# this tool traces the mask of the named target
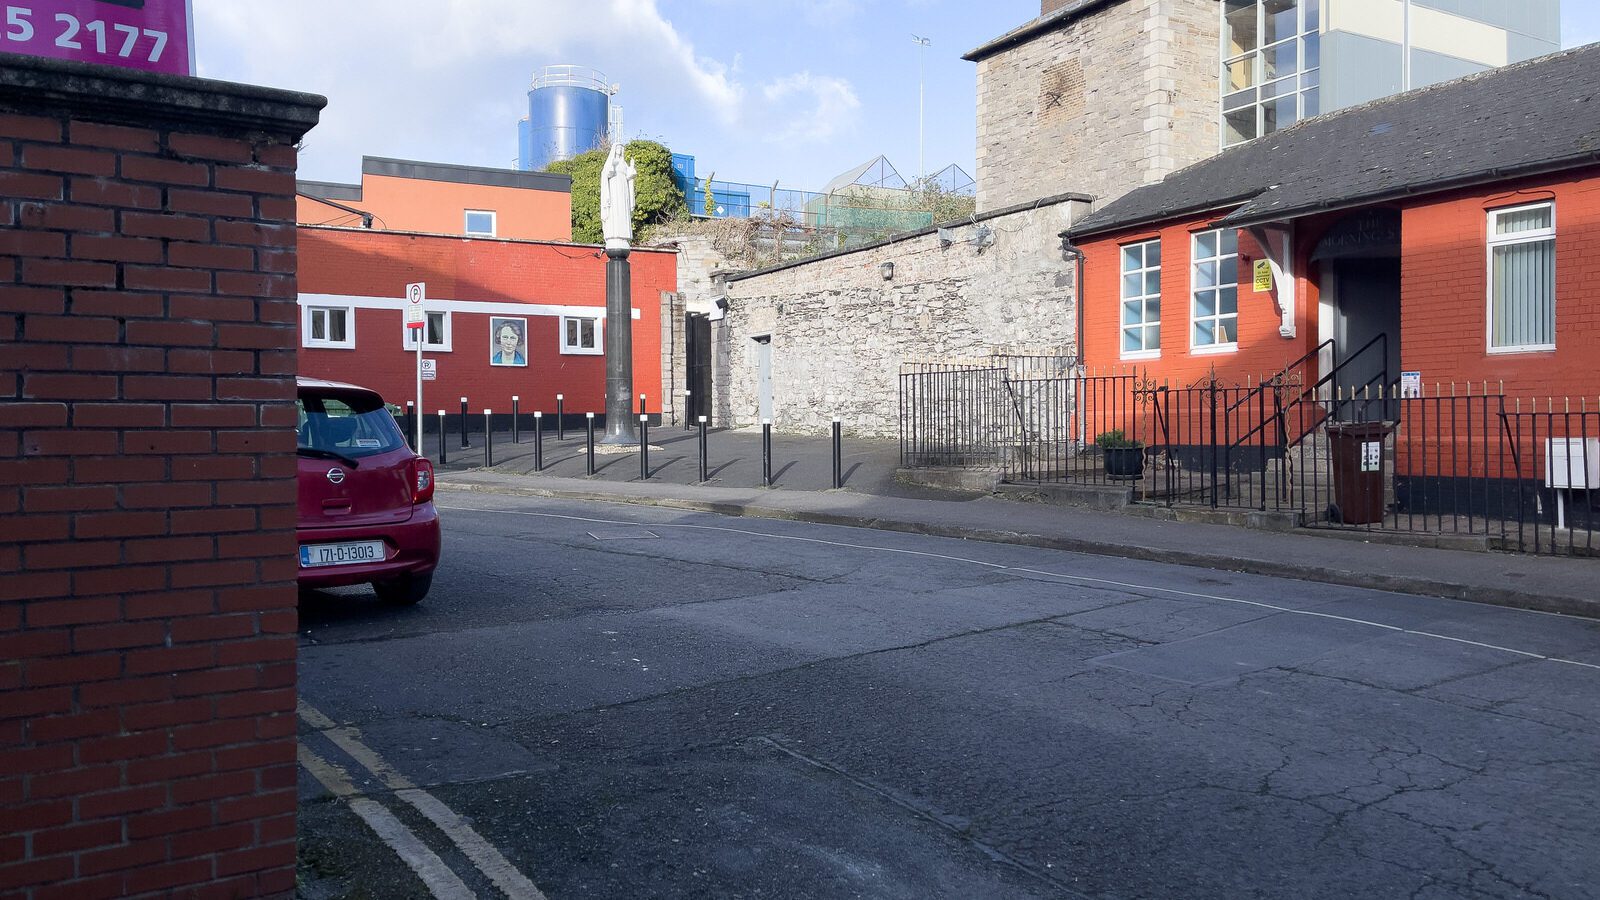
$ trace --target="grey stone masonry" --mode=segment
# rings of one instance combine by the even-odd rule
[[[727,278],[728,314],[715,327],[715,423],[735,427],[758,426],[758,337],[771,336],[774,429],[792,433],[822,433],[838,415],[849,434],[890,438],[898,433],[898,374],[904,362],[968,360],[1001,351],[1071,354],[1076,338],[1075,266],[1064,258],[1059,232],[1088,211],[1087,197],[1066,195],[1003,211],[940,231],[926,230],[851,251]]]
[[[1066,10],[1018,38],[974,51],[966,57],[977,62],[977,202],[979,211],[1004,207],[1033,197],[1069,192],[1090,194],[1103,203],[1219,151],[1218,12],[1216,0],[1123,0]]]

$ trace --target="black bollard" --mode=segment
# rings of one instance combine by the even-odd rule
[[[511,427],[513,444],[520,444],[519,413],[519,396],[513,394],[512,399],[512,414]]]
[[[590,412],[586,414],[587,440],[587,474],[592,476],[596,473],[595,454],[594,413]]]
[[[534,472],[542,471],[543,465],[542,434],[542,411],[535,411],[534,416],[535,429],[534,448]]]
[[[564,395],[557,393],[556,398],[557,428],[558,432],[558,440],[564,440],[565,435],[564,424]]]
[[[493,436],[492,435],[492,410],[487,408],[484,410],[485,420],[485,468],[492,468],[493,464],[492,451]]]
[[[469,450],[470,446],[468,435],[468,401],[466,397],[460,397],[460,448]]]
[[[687,389],[683,393],[684,397],[683,408],[683,427],[685,431],[690,431],[693,427],[691,423],[691,407],[692,391]]]
[[[642,392],[639,396],[639,412],[641,416],[647,415],[647,395]]]
[[[438,410],[438,422],[439,426],[438,430],[439,444],[439,463],[442,467],[447,461],[447,441],[446,414],[444,410]]]
[[[762,427],[763,481],[765,486],[771,487],[773,482],[772,473],[772,433],[770,420],[763,420]]]
[[[841,451],[842,447],[841,432],[841,423],[839,417],[834,417],[832,423],[832,451],[833,488],[838,489],[843,487]]]
[[[405,431],[407,443],[414,452],[420,452],[416,442],[416,410],[414,401],[407,401],[406,406],[406,424]]]
[[[699,415],[698,420],[699,433],[698,437],[699,457],[699,480],[703,483],[709,480],[708,471],[707,448],[707,417]]]
[[[641,482],[649,479],[648,438],[648,414],[640,413],[640,448]]]

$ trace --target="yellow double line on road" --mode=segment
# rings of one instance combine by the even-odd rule
[[[354,727],[341,726],[301,699],[297,709],[301,721],[322,734],[443,832],[486,878],[511,900],[546,900],[545,895],[498,850],[441,801],[422,790],[361,741],[359,733]],[[348,802],[351,808],[412,869],[438,900],[467,900],[476,896],[448,865],[383,805],[360,794],[341,767],[323,759],[301,742],[297,753],[300,764],[332,794]]]

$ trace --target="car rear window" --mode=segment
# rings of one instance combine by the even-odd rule
[[[368,395],[319,396],[302,394],[298,399],[298,444],[300,448],[335,452],[351,458],[361,458],[390,452],[406,446],[404,437],[392,415],[378,398]]]

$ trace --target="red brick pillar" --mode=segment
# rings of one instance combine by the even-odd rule
[[[323,98],[245,86],[0,55],[0,897],[124,897],[207,885],[219,896],[291,895],[295,844],[295,347],[295,143],[316,121]]]

